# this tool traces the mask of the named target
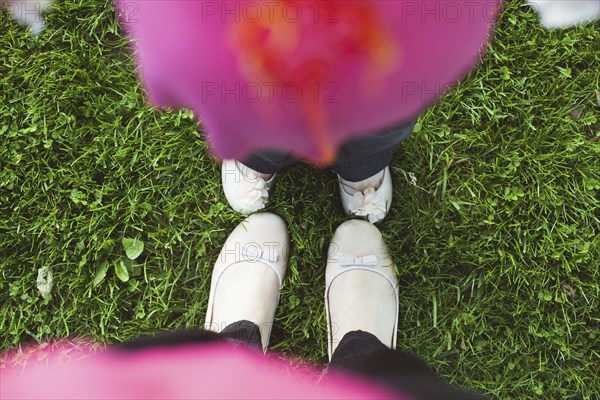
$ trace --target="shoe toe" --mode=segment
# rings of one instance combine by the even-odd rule
[[[345,222],[338,227],[330,244],[326,272],[325,302],[329,336],[328,350],[330,359],[338,344],[347,332],[361,330],[375,334],[387,347],[395,348],[398,310],[398,280],[391,256],[380,231],[373,225],[367,221],[355,219]]]
[[[262,245],[267,244],[272,244],[273,246],[282,247],[287,243],[289,236],[287,229],[287,225],[282,218],[275,214],[267,212],[263,212],[250,215],[241,223],[235,228],[230,237],[241,243],[249,243]]]
[[[261,328],[261,334],[263,349],[267,347],[275,310],[278,303],[280,288],[287,269],[288,251],[289,252],[287,227],[283,219],[273,213],[258,213],[250,216],[236,227],[226,241],[214,266],[211,281],[211,286],[205,324],[207,329],[219,332],[227,325],[241,320],[251,321]]]
[[[393,190],[391,175],[389,167],[384,170],[383,180],[377,189],[370,187],[365,188],[361,191],[349,192],[346,189],[342,179],[338,174],[341,201],[344,211],[349,215],[366,218],[372,223],[377,223],[385,218],[391,206]]]
[[[233,160],[224,160],[222,164],[222,185],[225,196],[232,209],[242,214],[248,215],[264,208],[269,196],[269,191],[272,183],[272,179],[268,181],[262,180],[256,171],[244,173],[239,169],[237,161]]]
[[[331,261],[338,261],[341,255],[348,255],[354,257],[361,257],[371,255],[375,255],[378,261],[377,263],[378,267],[389,266],[392,264],[392,260],[382,235],[378,228],[364,220],[354,219],[342,223],[337,229],[333,236],[331,244],[329,248],[329,255],[328,259]],[[334,268],[339,267],[339,262],[331,266]]]
[[[287,225],[283,219],[276,214],[264,212],[251,215],[238,225],[230,235],[222,249],[219,258],[221,264],[220,268],[225,268],[233,262],[246,261],[268,261],[272,267],[276,269],[281,280],[286,272],[289,255],[289,235],[287,229]]]

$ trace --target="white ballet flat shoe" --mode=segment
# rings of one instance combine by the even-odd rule
[[[334,234],[329,248],[326,275],[325,301],[328,331],[328,349],[329,359],[346,333],[353,331],[360,330],[373,334],[386,346],[393,349],[396,347],[399,307],[398,298],[398,281],[391,256],[380,232],[375,226],[365,220],[351,220],[341,224]]]
[[[383,176],[379,187],[373,187],[372,184],[366,186],[360,182],[355,183],[346,181],[338,175],[339,186],[342,205],[346,213],[352,216],[365,217],[372,223],[378,222],[385,218],[391,206],[393,189],[390,170],[387,166],[383,172]],[[370,181],[369,179],[362,182]]]
[[[225,195],[228,202],[233,209],[238,212],[244,214],[250,214],[264,208],[268,199],[271,188],[275,178],[275,174],[267,180],[264,180],[260,173],[235,160],[224,160],[222,164],[222,182]]]
[[[279,299],[280,288],[287,269],[289,253],[289,237],[285,223],[279,216],[269,213],[258,213],[252,215],[234,229],[226,241],[215,264],[212,276],[208,307],[206,315],[205,329],[216,332],[220,332],[232,323],[244,320],[252,322],[260,328],[263,350],[267,349],[275,312]]]

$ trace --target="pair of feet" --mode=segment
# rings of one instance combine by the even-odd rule
[[[245,214],[250,214],[264,208],[277,175],[262,174],[235,160],[224,160],[222,166],[222,179],[225,195],[231,207],[238,212]],[[342,206],[347,214],[367,218],[371,223],[375,223],[383,219],[389,210],[392,198],[392,185],[389,167],[386,168],[373,176],[359,182],[350,182],[338,176]]]
[[[374,225],[362,220],[351,220],[341,224],[334,234],[329,248],[326,270],[325,301],[328,330],[328,350],[330,359],[338,344],[346,333],[359,330],[371,333],[389,348],[395,348],[397,331],[398,303],[398,284],[391,257],[380,232]],[[252,215],[234,229],[221,251],[213,272],[205,328],[219,333],[229,325],[242,320],[250,321],[260,328],[263,351],[267,349],[282,282],[287,270],[289,255],[289,237],[285,222],[274,213],[260,213]]]

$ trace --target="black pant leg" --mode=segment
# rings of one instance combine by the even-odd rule
[[[228,342],[232,342],[242,344],[252,348],[258,348],[262,353],[262,346],[260,330],[258,326],[250,321],[243,320],[230,324],[219,333],[200,329],[191,329],[181,330],[159,334],[155,336],[145,336],[137,338],[131,341],[116,345],[117,348],[127,351],[132,351],[154,347],[168,347],[189,344],[205,343]]]
[[[263,174],[274,174],[285,168],[294,164],[297,160],[289,154],[273,151],[265,151],[252,154],[244,160],[240,160],[243,164],[256,171]]]
[[[261,333],[259,327],[254,323],[246,320],[242,320],[229,325],[219,333],[225,340],[236,342],[250,347],[259,349],[262,351]]]
[[[398,147],[412,132],[416,120],[412,122],[386,129],[374,135],[352,140],[343,145],[340,150],[335,164],[332,169],[343,178],[348,181],[355,182],[361,181],[374,175],[386,168],[390,163]]]
[[[370,333],[362,331],[355,331],[345,334],[332,356],[330,364],[331,369],[360,375],[389,388],[414,395],[416,399],[432,399],[479,400],[485,398],[477,394],[457,390],[439,377],[430,369],[424,361],[408,353],[397,350],[391,350]]]
[[[333,167],[334,172],[338,173],[343,179],[353,182],[364,180],[376,174],[389,165],[397,148],[412,132],[416,120],[405,124],[391,127],[373,135],[348,141],[340,148],[337,159]],[[297,160],[289,154],[273,151],[261,151],[253,154],[240,162],[261,174],[273,174],[295,163]]]

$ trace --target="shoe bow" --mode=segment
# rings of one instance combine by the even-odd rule
[[[342,255],[340,258],[340,263],[342,267],[354,267],[352,266],[361,267],[373,267],[371,268],[377,267],[377,263],[378,261],[376,255],[369,255],[361,257],[355,257],[348,255]]]
[[[246,261],[253,261],[251,262],[261,261],[270,263],[274,263],[278,261],[279,255],[271,246],[266,249],[261,249],[259,245],[249,244],[242,248],[241,255],[242,253],[242,259]]]
[[[383,218],[386,213],[386,203],[382,197],[381,192],[370,187],[361,192],[356,192],[353,196],[350,206],[356,216],[364,216],[368,217],[369,221],[373,223]]]

